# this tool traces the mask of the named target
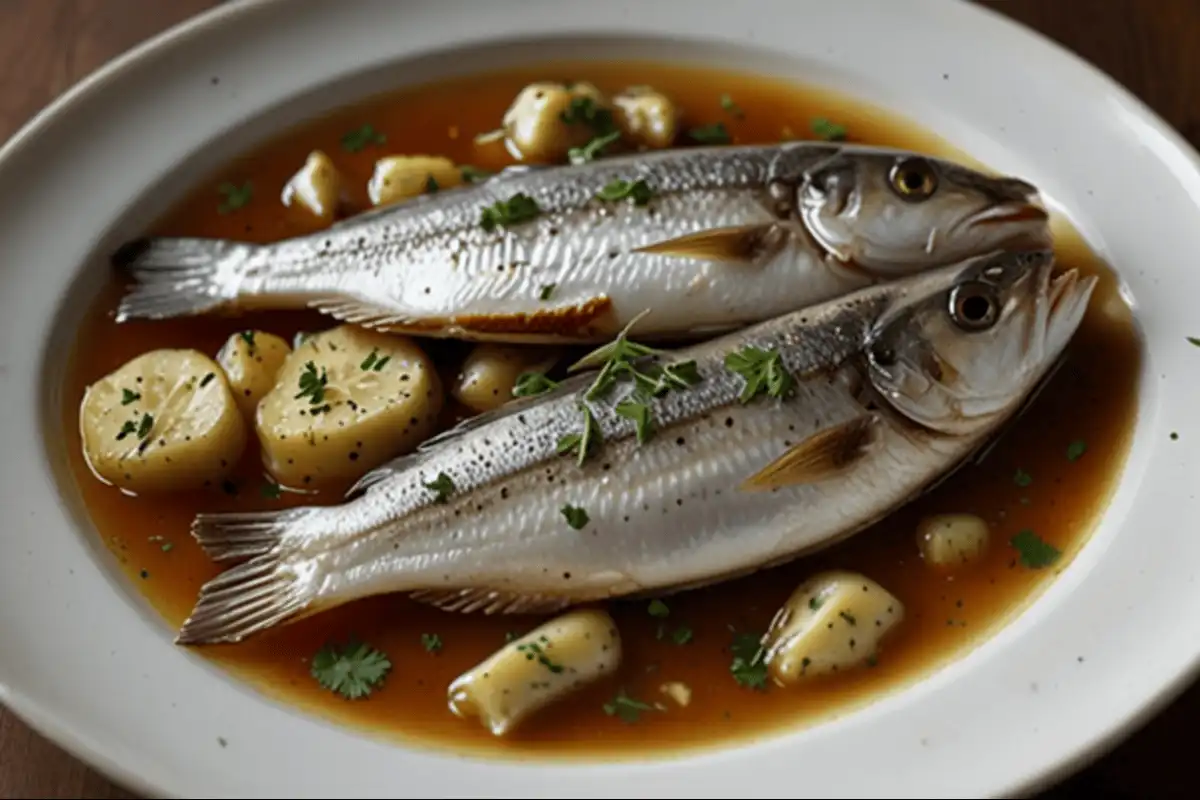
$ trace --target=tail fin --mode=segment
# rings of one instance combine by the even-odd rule
[[[180,645],[237,642],[248,636],[284,622],[303,610],[314,597],[313,582],[304,580],[295,570],[286,568],[278,553],[269,553],[237,566],[216,577],[203,586],[192,612],[180,628],[175,641]]]
[[[114,266],[129,273],[134,281],[121,301],[116,316],[118,322],[134,319],[159,319],[204,313],[236,298],[240,279],[251,256],[261,248],[255,245],[216,239],[190,238],[142,238],[123,245],[111,256]]]
[[[211,559],[218,562],[229,561],[260,556],[274,550],[282,541],[290,525],[310,513],[310,509],[296,508],[273,511],[198,514],[191,525],[192,535]]]

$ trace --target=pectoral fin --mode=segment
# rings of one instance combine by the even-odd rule
[[[712,229],[701,231],[634,249],[638,253],[661,254],[706,260],[753,263],[780,250],[786,242],[789,233],[785,227],[776,223],[760,224]]]
[[[765,491],[818,481],[840,472],[866,455],[879,435],[876,416],[866,415],[821,430],[793,446],[758,472],[746,479],[739,488],[743,491]]]

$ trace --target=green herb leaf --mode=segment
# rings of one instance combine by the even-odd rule
[[[386,136],[373,128],[371,124],[365,124],[359,128],[344,134],[341,138],[341,145],[344,150],[354,153],[359,152],[369,145],[374,144],[383,145],[387,140]]]
[[[1066,452],[1066,456],[1069,461],[1075,461],[1083,456],[1087,449],[1087,445],[1085,441],[1081,440],[1075,440],[1069,444]]]
[[[669,608],[665,602],[659,599],[655,599],[649,602],[648,609],[649,616],[660,619],[665,618],[670,614]]]
[[[569,526],[578,531],[589,523],[589,517],[586,511],[582,508],[569,504],[565,504],[560,510],[563,515],[566,519]]]
[[[597,135],[604,135],[613,132],[615,125],[613,115],[610,110],[596,104],[593,98],[585,96],[577,96],[572,99],[567,109],[560,113],[560,120],[569,125],[581,124],[589,126]]]
[[[280,485],[272,481],[268,480],[265,481],[260,490],[262,497],[269,499],[277,499],[281,497],[282,491]]]
[[[729,94],[722,94],[720,100],[721,107],[735,117],[740,119],[745,117],[744,111],[735,102]]]
[[[247,344],[249,348],[253,348],[255,345],[255,333],[253,330],[239,331],[239,337]]]
[[[592,161],[600,157],[608,146],[619,140],[621,135],[618,129],[605,134],[594,137],[582,147],[574,147],[569,149],[568,156],[570,163],[578,165]]]
[[[253,194],[253,189],[251,181],[246,181],[241,187],[229,182],[222,183],[218,188],[218,192],[224,197],[218,208],[218,212],[223,215],[227,214],[244,207],[251,201]]]
[[[723,122],[718,122],[712,124],[701,126],[691,128],[687,133],[688,137],[694,141],[704,144],[727,144],[732,141],[731,137]]]
[[[672,635],[672,641],[678,645],[684,645],[692,641],[693,637],[693,632],[691,628],[686,626],[681,626],[674,631]]]
[[[445,503],[450,495],[454,492],[455,486],[451,478],[445,472],[439,472],[434,481],[421,484],[426,488],[436,493],[435,503]]]
[[[432,653],[439,652],[443,647],[443,643],[440,637],[436,634],[421,633],[421,639],[422,645],[427,652]]]
[[[305,365],[305,369],[298,379],[298,386],[300,390],[293,399],[309,398],[311,406],[319,406],[323,403],[327,381],[326,369],[322,367],[319,375],[314,361],[308,361]]]
[[[581,402],[580,407],[583,413],[584,421],[584,426],[581,434],[568,434],[563,436],[557,444],[556,449],[559,454],[578,453],[577,464],[582,465],[588,457],[601,442],[601,436],[599,427],[590,409]]]
[[[122,396],[121,405],[128,405],[136,401],[141,398],[141,394],[133,391],[127,388],[122,388]]]
[[[364,371],[373,371],[378,372],[382,370],[390,360],[390,356],[379,357],[377,348],[374,348],[359,366]]]
[[[145,413],[140,422],[137,432],[137,437],[140,439],[145,439],[150,433],[153,427],[154,422],[154,418],[150,413]]]
[[[539,294],[539,299],[542,301],[550,300],[556,287],[554,283],[541,286]]]
[[[527,372],[520,375],[515,382],[512,394],[517,397],[534,396],[557,389],[560,384],[548,378],[544,374],[536,372]]]
[[[743,687],[761,691],[767,688],[767,668],[764,661],[765,651],[761,644],[761,637],[746,633],[735,635],[731,648],[732,659],[730,669],[735,680]]]
[[[739,399],[744,405],[756,396],[765,392],[769,397],[780,398],[787,396],[794,387],[795,380],[783,365],[781,355],[776,351],[768,351],[748,345],[738,351],[727,354],[724,360],[725,368],[744,377],[745,383]]]
[[[539,663],[552,673],[559,674],[565,670],[564,666],[554,662],[546,651],[543,645],[550,646],[550,640],[544,635],[537,640],[520,644],[516,648],[518,652],[524,653],[527,660],[532,661],[536,659]]]
[[[499,226],[506,226],[518,224],[535,218],[542,212],[535,200],[524,193],[517,193],[506,201],[500,200],[482,210],[480,224],[485,231],[492,232]]]
[[[132,421],[126,420],[116,436],[117,441],[122,440],[131,434],[135,433],[137,429],[137,424]]]
[[[599,199],[611,202],[628,198],[632,200],[635,206],[646,206],[655,194],[643,178],[631,182],[621,179],[615,179],[603,187],[595,196]]]
[[[1018,468],[1014,474],[1013,480],[1016,486],[1023,488],[1030,486],[1033,481],[1031,474],[1022,469]]]
[[[310,672],[321,686],[349,700],[361,699],[370,695],[381,683],[391,669],[391,663],[385,654],[363,643],[351,641],[343,649],[328,643],[313,656]]]
[[[491,177],[494,173],[474,167],[470,165],[461,165],[460,172],[463,181],[472,184],[484,181]]]
[[[811,121],[811,126],[813,133],[822,139],[830,141],[836,141],[845,140],[847,133],[847,129],[842,125],[832,122],[825,118],[816,118]]]
[[[655,710],[652,705],[637,700],[627,695],[623,688],[611,701],[603,705],[604,713],[609,716],[616,716],[624,722],[631,724],[638,721],[642,712]]]
[[[1011,546],[1018,551],[1020,561],[1024,566],[1034,569],[1040,569],[1051,565],[1057,561],[1061,554],[1057,548],[1041,539],[1034,531],[1027,529],[1021,531],[1010,539]]]
[[[425,192],[430,194],[438,192],[440,190],[440,186],[432,174],[429,174],[425,184]]]
[[[630,419],[634,422],[636,439],[639,444],[645,443],[653,433],[653,425],[649,406],[644,402],[636,399],[628,398],[623,400],[615,406],[614,410],[617,415]]]

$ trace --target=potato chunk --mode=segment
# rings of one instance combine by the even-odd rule
[[[923,558],[929,564],[938,568],[948,568],[970,564],[980,559],[986,554],[990,538],[988,525],[982,518],[971,514],[941,514],[922,518],[917,527],[917,543]]]
[[[293,175],[282,191],[281,200],[284,206],[301,208],[307,211],[315,218],[326,223],[332,222],[344,188],[343,178],[330,158],[320,150],[312,152],[298,172]]]
[[[490,657],[456,679],[447,690],[450,711],[460,717],[475,717],[496,736],[503,736],[536,711],[616,671],[620,665],[622,654],[621,640],[614,621],[606,612],[584,608],[564,614],[509,643]]]
[[[569,86],[552,82],[535,82],[525,87],[517,96],[503,117],[502,125],[506,145],[514,157],[522,161],[552,163],[566,162],[570,149],[584,146],[595,136],[613,127],[612,111],[602,93],[590,83],[576,83]]]
[[[476,412],[485,412],[500,406],[513,398],[513,389],[519,376],[526,372],[544,372],[552,367],[562,352],[555,348],[509,346],[486,343],[475,347],[467,357],[452,389],[452,395],[461,403]]]
[[[272,388],[257,405],[256,430],[262,448],[264,464],[281,485],[299,487],[325,482],[357,479],[371,469],[416,447],[433,432],[444,402],[443,389],[433,364],[412,340],[347,324],[308,336],[287,358]]]
[[[765,654],[764,659],[775,682],[784,686],[796,684],[807,678],[855,668],[876,657],[882,639],[904,618],[904,605],[882,586],[860,574],[844,571],[827,571],[814,576],[800,585],[776,614],[764,639]]]
[[[403,201],[444,189],[463,185],[461,169],[448,158],[423,155],[408,156],[391,156],[376,161],[374,173],[368,183],[368,195],[373,205],[380,206]]]
[[[680,112],[673,102],[664,94],[648,86],[636,86],[628,88],[613,98],[616,123],[629,142],[655,149],[669,148],[673,145],[680,126]]]
[[[223,370],[240,410],[248,421],[253,422],[257,406],[262,397],[274,386],[276,377],[292,349],[285,340],[273,334],[256,330],[247,330],[232,335],[217,353],[217,361]]]
[[[93,471],[105,481],[132,492],[160,492],[192,489],[227,478],[241,457],[247,440],[246,427],[221,368],[206,355],[195,350],[159,349],[140,355],[88,387],[80,406],[80,424],[85,456]]]

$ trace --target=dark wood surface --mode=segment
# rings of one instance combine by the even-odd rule
[[[999,0],[990,6],[1042,32],[1099,66],[1144,100],[1194,144],[1200,146],[1200,0]],[[156,33],[220,2],[207,0],[0,0],[0,140],[6,138],[67,88],[110,59]],[[1189,795],[1191,786],[1190,723],[1200,717],[1200,687],[1194,688],[1106,757],[1044,794],[1045,798],[1169,797]],[[35,733],[9,713],[0,708],[0,798],[130,798],[134,797]]]

